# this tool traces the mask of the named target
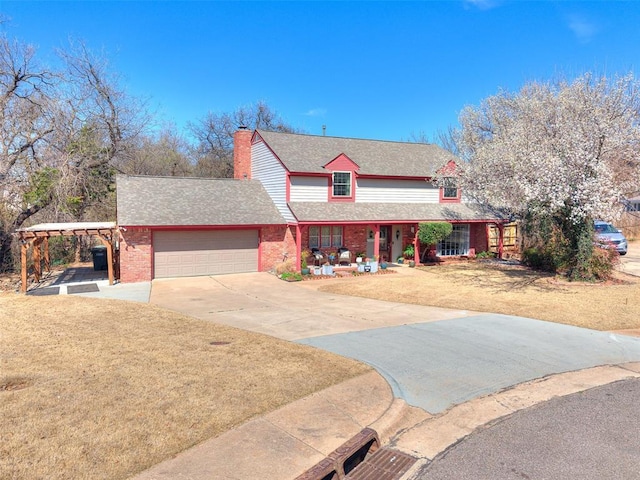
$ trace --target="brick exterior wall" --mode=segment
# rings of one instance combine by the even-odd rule
[[[152,263],[151,230],[147,228],[134,228],[128,227],[126,231],[120,229],[120,242],[119,246],[120,258],[120,281],[123,283],[131,283],[152,280]]]
[[[296,257],[296,244],[295,237],[291,228],[284,226],[273,226],[271,227],[265,227],[261,228],[260,259],[259,271],[268,271],[272,269],[277,265],[288,259],[294,261]]]
[[[239,129],[234,134],[234,179],[251,179],[251,140],[254,133],[248,129]]]
[[[489,250],[487,235],[487,224],[483,223],[471,223],[470,226],[470,249],[474,249],[474,254]]]

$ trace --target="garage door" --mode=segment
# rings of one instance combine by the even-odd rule
[[[248,272],[255,272],[258,268],[258,230],[225,230],[221,231],[164,231],[154,232],[153,238],[155,278],[209,275]]]

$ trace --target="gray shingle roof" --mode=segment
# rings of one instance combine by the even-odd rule
[[[226,179],[135,176],[117,175],[117,223],[121,226],[130,226],[243,225],[277,225],[286,223],[259,181]]]
[[[318,136],[273,132],[258,130],[257,132],[275,153],[289,171],[294,172],[327,173],[323,166],[343,153],[360,167],[358,173],[364,175],[402,176],[430,177],[450,161],[458,161],[457,157],[437,145],[414,143]]]
[[[456,221],[457,220],[464,221],[497,220],[501,219],[500,215],[477,204],[450,203],[446,204],[425,204],[351,203],[297,202],[290,202],[289,206],[299,222],[338,222],[361,221],[388,222]]]

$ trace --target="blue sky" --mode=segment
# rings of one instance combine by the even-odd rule
[[[502,89],[518,90],[526,81],[576,77],[586,71],[609,75],[626,74],[640,64],[640,2],[604,1],[593,2],[480,0],[364,2],[311,1],[307,2],[129,1],[0,1],[0,12],[11,19],[1,27],[6,34],[37,46],[40,58],[52,62],[54,48],[67,46],[69,37],[84,40],[91,49],[105,52],[131,95],[147,97],[163,121],[174,123],[179,129],[211,112],[223,113],[263,99],[290,124],[312,134],[322,134],[322,125],[327,125],[326,135],[403,141],[422,132],[432,139],[436,132],[455,124],[463,106],[477,103]]]

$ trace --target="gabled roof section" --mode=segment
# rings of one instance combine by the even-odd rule
[[[116,180],[117,184],[117,222],[119,226],[231,226],[254,225],[280,225],[286,223],[260,182],[256,180],[170,177],[135,176],[118,175]]]
[[[442,167],[451,161],[458,161],[456,156],[436,145],[429,144],[318,136],[273,132],[258,130],[259,134],[288,170],[295,173],[328,173],[324,167],[327,163],[343,154],[360,167],[358,173],[362,175],[432,177]]]
[[[343,153],[342,152],[339,156],[324,165],[324,169],[330,172],[335,171],[356,171],[360,168],[356,163],[351,160],[348,156]]]

